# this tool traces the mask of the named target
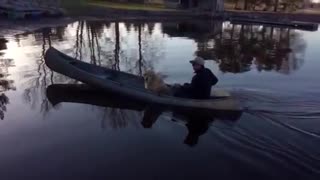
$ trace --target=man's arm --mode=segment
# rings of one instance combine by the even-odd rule
[[[219,81],[217,77],[212,73],[212,85],[216,85],[218,82]]]

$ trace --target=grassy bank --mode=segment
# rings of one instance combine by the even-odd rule
[[[162,4],[149,4],[121,3],[117,3],[105,1],[93,0],[64,0],[63,2],[62,0],[62,5],[67,11],[69,15],[84,15],[88,14],[88,10],[92,10],[105,8],[110,9],[115,9],[133,11],[139,10],[146,11],[156,11],[160,12],[171,11],[177,11],[179,10],[164,8],[166,7]]]
[[[173,9],[169,9],[165,8],[163,4],[144,4],[122,3],[117,3],[99,0],[64,0],[62,4],[67,11],[68,15],[74,17],[81,17],[85,16],[89,17],[112,18],[121,18],[119,17],[131,18],[186,18],[195,17],[200,18],[211,18],[209,13],[197,14],[187,11]],[[226,5],[230,7],[226,9],[225,16],[231,16],[235,17],[239,16],[258,17],[268,19],[275,19],[278,17],[284,17],[294,21],[315,22],[320,23],[320,12],[317,10],[310,10],[298,11],[291,13],[272,12],[258,11],[228,10],[232,6],[229,4]]]
[[[117,9],[128,10],[138,10],[155,11],[174,11],[176,10],[172,9],[164,8],[166,7],[162,4],[144,4],[126,3],[116,3],[104,1],[100,1],[94,0],[96,1],[88,1],[88,4],[91,5],[102,7]]]
[[[73,15],[77,16],[83,14],[85,15],[86,11],[86,7],[88,6],[87,0],[65,0],[61,1],[62,8],[63,8],[67,11],[68,15],[74,16]]]
[[[63,0],[62,2],[61,0],[62,7],[66,9],[72,9],[87,6],[85,5],[89,5],[88,4],[87,0]]]

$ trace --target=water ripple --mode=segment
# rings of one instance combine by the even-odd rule
[[[246,108],[243,116],[239,123],[230,131],[221,130],[217,129],[216,135],[232,144],[246,149],[242,155],[250,151],[248,157],[252,157],[254,152],[264,156],[274,163],[280,163],[284,167],[291,169],[291,171],[302,171],[306,174],[315,174],[320,175],[320,154],[317,148],[320,144],[320,131],[318,130],[320,117],[320,101],[313,96],[302,97],[294,94],[287,95],[255,90],[237,90],[232,92]]]

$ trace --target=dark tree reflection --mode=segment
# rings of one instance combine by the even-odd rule
[[[76,39],[74,49],[75,50],[74,55],[75,58],[81,60],[97,65],[102,66],[106,66],[111,68],[118,69],[115,67],[119,67],[120,40],[119,23],[114,23],[114,29],[111,31],[111,26],[109,23],[97,22],[90,22],[80,21],[77,23],[76,34]],[[103,32],[106,27],[110,27],[106,36]],[[108,33],[113,31],[112,35]]]
[[[146,69],[152,69],[155,62],[157,62],[163,55],[162,47],[163,48],[161,38],[154,39],[154,35],[155,23],[150,23],[146,24],[141,22],[124,23],[116,22],[112,23],[104,22],[87,22],[79,21],[76,30],[75,50],[74,55],[75,58],[94,64],[111,68],[117,70],[125,71],[139,75],[142,75]]]
[[[162,59],[164,55],[163,48],[163,41],[162,37],[156,36],[154,33],[153,35],[156,24],[152,23],[144,24],[146,23],[134,23],[133,25],[136,30],[137,34],[137,49],[137,53],[138,55],[137,60],[134,66],[130,68],[130,71],[136,74],[141,75],[147,70],[150,69],[154,69],[155,64],[156,64]]]
[[[186,21],[184,22],[178,22],[180,23],[174,22],[166,22],[162,23],[162,32],[172,37],[183,37],[195,40],[197,42],[206,42],[208,39],[212,39],[214,37],[222,31],[222,21]]]
[[[5,39],[0,37],[0,51],[2,50],[8,49],[7,48],[7,44],[6,46],[7,40]],[[0,53],[0,57],[2,55],[1,52]]]
[[[13,66],[14,63],[12,59],[6,59],[2,58],[3,55],[0,51],[0,118],[2,121],[5,117],[5,113],[7,110],[7,104],[9,104],[9,99],[6,95],[5,92],[11,90],[15,90],[14,83],[14,81],[10,80],[8,80],[8,68],[12,66]],[[3,38],[0,38],[0,50],[4,50],[7,49],[6,42],[7,44],[7,40]]]
[[[198,50],[196,54],[205,58],[215,60],[219,65],[220,70],[223,72],[239,73],[248,71],[252,68],[256,68],[259,71],[272,71],[272,70],[283,73],[290,73],[290,72],[298,69],[303,63],[303,58],[306,46],[300,34],[294,30],[287,28],[277,28],[260,26],[226,24],[222,33],[204,43],[198,43]]]
[[[61,83],[78,84],[79,82],[52,71],[44,64],[44,56],[46,51],[49,47],[53,46],[61,50],[65,53],[83,61],[100,66],[111,68],[118,70],[125,71],[139,75],[142,75],[145,70],[149,69],[153,69],[153,65],[161,58],[163,46],[161,39],[163,35],[159,34],[155,39],[154,32],[155,24],[136,23],[104,22],[99,21],[93,22],[80,21],[68,26],[56,28],[48,28],[42,29],[30,34],[24,38],[28,39],[28,43],[32,44],[37,47],[33,54],[37,60],[35,63],[36,71],[30,71],[25,74],[24,82],[25,86],[24,95],[24,100],[31,105],[32,109],[40,107],[40,111],[44,113],[50,109],[50,105],[46,97],[45,90],[50,84]],[[104,112],[105,108],[100,110]],[[65,45],[63,48],[60,44]]]
[[[44,59],[45,53],[52,44],[58,41],[63,41],[65,37],[64,33],[66,29],[65,27],[60,27],[56,28],[44,28],[35,32],[32,34],[36,40],[35,43],[37,46],[39,43],[39,48],[40,52],[35,51],[34,57],[38,60],[35,61],[36,71],[32,71],[24,75],[25,79],[25,87],[23,95],[25,101],[30,104],[32,108],[36,108],[39,105],[41,112],[46,113],[50,108],[50,104],[46,96],[45,91],[47,86],[56,82],[63,82],[67,83],[70,82],[74,82],[74,81],[60,74],[54,72],[45,65]]]
[[[119,70],[120,70],[119,63],[120,65],[120,59],[119,55],[120,51],[120,35],[119,22],[116,22],[115,25],[115,43],[114,58],[114,64],[112,65],[112,69]]]

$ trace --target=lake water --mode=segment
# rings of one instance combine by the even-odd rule
[[[252,178],[263,179],[320,179],[320,79],[318,74],[320,69],[320,31],[312,32],[283,28],[276,28],[260,26],[234,25],[227,22],[123,22],[79,21],[53,28],[47,28],[28,33],[18,34],[9,31],[0,38],[1,95],[0,100],[0,178],[9,180],[17,179],[107,179],[240,179]],[[188,61],[197,56],[207,59],[206,64],[220,80],[217,86],[229,90],[241,103],[245,110],[238,119],[230,118],[228,113],[204,121],[199,114],[184,118],[169,112],[161,114],[154,122],[144,121],[145,109],[130,100],[114,96],[91,93],[83,93],[77,86],[78,82],[51,71],[44,63],[44,54],[50,45],[71,56],[94,64],[140,75],[145,71],[151,69],[166,75],[166,83],[188,83],[194,74]]]

